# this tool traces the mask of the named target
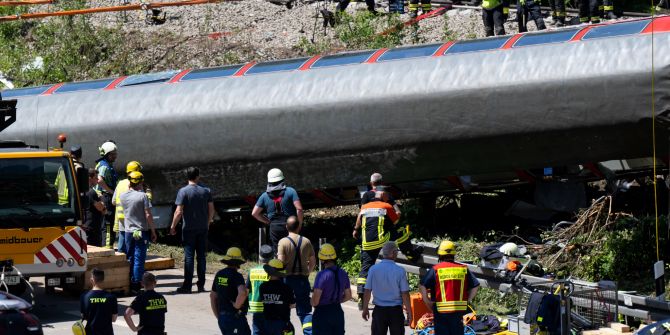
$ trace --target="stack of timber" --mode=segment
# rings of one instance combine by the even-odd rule
[[[608,323],[608,327],[604,327],[596,330],[586,330],[582,332],[582,335],[631,335],[633,334],[630,327],[624,324],[620,323]]]
[[[103,287],[108,291],[113,292],[119,292],[125,295],[129,294],[130,278],[130,269],[129,264],[126,260],[126,255],[122,253],[116,252],[112,249],[103,248],[92,246],[87,246],[88,258],[88,262],[87,269],[84,280],[84,289],[91,289],[90,277],[92,269],[97,268],[105,271],[105,278]]]

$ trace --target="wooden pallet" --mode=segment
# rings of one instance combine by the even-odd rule
[[[172,258],[154,258],[152,259],[148,259],[145,263],[145,270],[147,271],[151,271],[169,269],[174,268],[175,264],[175,260]]]
[[[96,268],[105,271],[105,280],[103,285],[108,291],[121,292],[124,294],[129,294],[130,276],[130,267],[125,254],[116,252],[111,249],[88,246],[88,255],[87,270],[84,276],[83,284],[85,289],[90,289],[91,285],[90,278],[92,270]]]

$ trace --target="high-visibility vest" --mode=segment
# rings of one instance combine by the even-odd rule
[[[130,182],[127,178],[123,180],[119,181],[115,190],[116,197],[115,198],[115,207],[116,209],[114,223],[114,231],[119,231],[119,223],[120,219],[125,219],[123,208],[120,197],[129,190],[130,186]],[[147,195],[150,201],[152,201],[152,192],[150,188],[144,185],[144,191]]]
[[[57,190],[58,200],[58,205],[64,206],[69,204],[69,192],[68,188],[67,181],[64,170],[61,168],[59,168],[54,184]]]
[[[366,204],[361,207],[362,221],[362,250],[373,250],[381,248],[385,242],[390,241],[390,233],[384,229],[384,225],[387,218],[392,221],[397,221],[397,215],[390,204],[380,201],[374,201]]]
[[[103,179],[111,189],[115,189],[118,182],[118,176],[112,165],[104,159],[98,161],[95,168]],[[101,192],[107,192],[103,188],[98,185],[95,186],[96,191]],[[109,170],[107,175],[100,173],[102,167],[105,167]]]
[[[263,266],[259,266],[252,268],[249,272],[249,279],[251,286],[249,297],[249,312],[254,313],[262,313],[264,309],[263,308],[263,302],[260,295],[260,287],[262,283],[268,281],[269,277],[263,268]]]
[[[403,227],[398,227],[397,230],[399,236],[395,241],[398,245],[410,239],[411,234],[409,225],[407,225]]]
[[[433,292],[435,299],[435,305],[438,313],[449,313],[467,311],[468,292],[467,275],[467,266],[462,264],[451,262],[443,262],[432,267],[435,272],[435,280],[436,284]]]
[[[492,9],[498,7],[502,2],[499,0],[483,0],[482,3],[482,8],[487,9]]]

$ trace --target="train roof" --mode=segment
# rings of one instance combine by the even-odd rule
[[[612,38],[635,35],[670,32],[670,16],[661,16],[654,18],[635,19],[617,22],[578,26],[539,32],[534,32],[472,40],[400,47],[396,48],[358,51],[257,63],[253,61],[249,63],[208,68],[168,71],[78,82],[62,83],[1,91],[4,98],[14,98],[28,96],[60,94],[82,91],[97,90],[111,90],[140,85],[165,83],[170,84],[195,80],[251,76],[281,72],[314,70],[337,66],[357,65],[367,63],[379,63],[412,58],[439,57],[465,53],[516,49],[543,45],[576,42],[584,42],[606,38]]]

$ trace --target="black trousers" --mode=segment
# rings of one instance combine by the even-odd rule
[[[536,24],[537,30],[542,30],[546,29],[546,27],[541,12],[540,4],[532,0],[526,0],[524,4],[521,0],[517,4],[517,20],[519,28],[519,32],[526,32],[527,30],[526,24],[529,20],[533,20]]]
[[[416,0],[410,0],[409,6],[409,10],[414,12],[418,11],[419,7],[419,2],[421,2],[421,7],[423,14],[432,10],[432,7],[431,0],[420,0],[422,1]]]
[[[552,16],[555,18],[566,18],[565,0],[549,0],[552,12]]]
[[[339,0],[339,4],[337,6],[337,10],[340,11],[345,11],[348,6],[350,2],[350,0]],[[375,11],[375,1],[373,0],[365,0],[368,10],[372,12]]]
[[[361,250],[360,254],[361,268],[357,282],[357,294],[364,294],[365,290],[364,288],[365,286],[369,269],[374,265],[379,254],[382,248],[371,250]]]
[[[391,306],[387,307],[383,306],[375,306],[372,313],[371,334],[374,335],[384,335],[388,334],[393,335],[404,335],[404,318],[402,306]]]
[[[105,246],[109,248],[114,249],[114,245],[116,240],[116,234],[113,230],[114,220],[116,211],[115,206],[112,205],[112,195],[103,192],[101,196],[101,201],[104,203],[107,210],[107,214],[103,218],[103,224],[101,233],[102,237],[102,242]]]
[[[462,318],[465,313],[437,313],[434,307],[433,309],[435,329],[435,335],[464,335],[464,330],[463,320]]]
[[[600,23],[600,14],[598,10],[598,0],[580,0],[579,7],[579,18],[581,23],[591,22],[594,23]]]
[[[482,16],[485,29],[486,36],[494,36],[494,34],[500,36],[505,34],[504,25],[503,5],[500,5],[492,9],[488,9],[482,8]]]
[[[283,238],[288,236],[288,232],[286,226],[286,221],[277,221],[275,222],[271,222],[270,227],[270,238],[274,254],[276,255],[278,250],[278,242]]]

